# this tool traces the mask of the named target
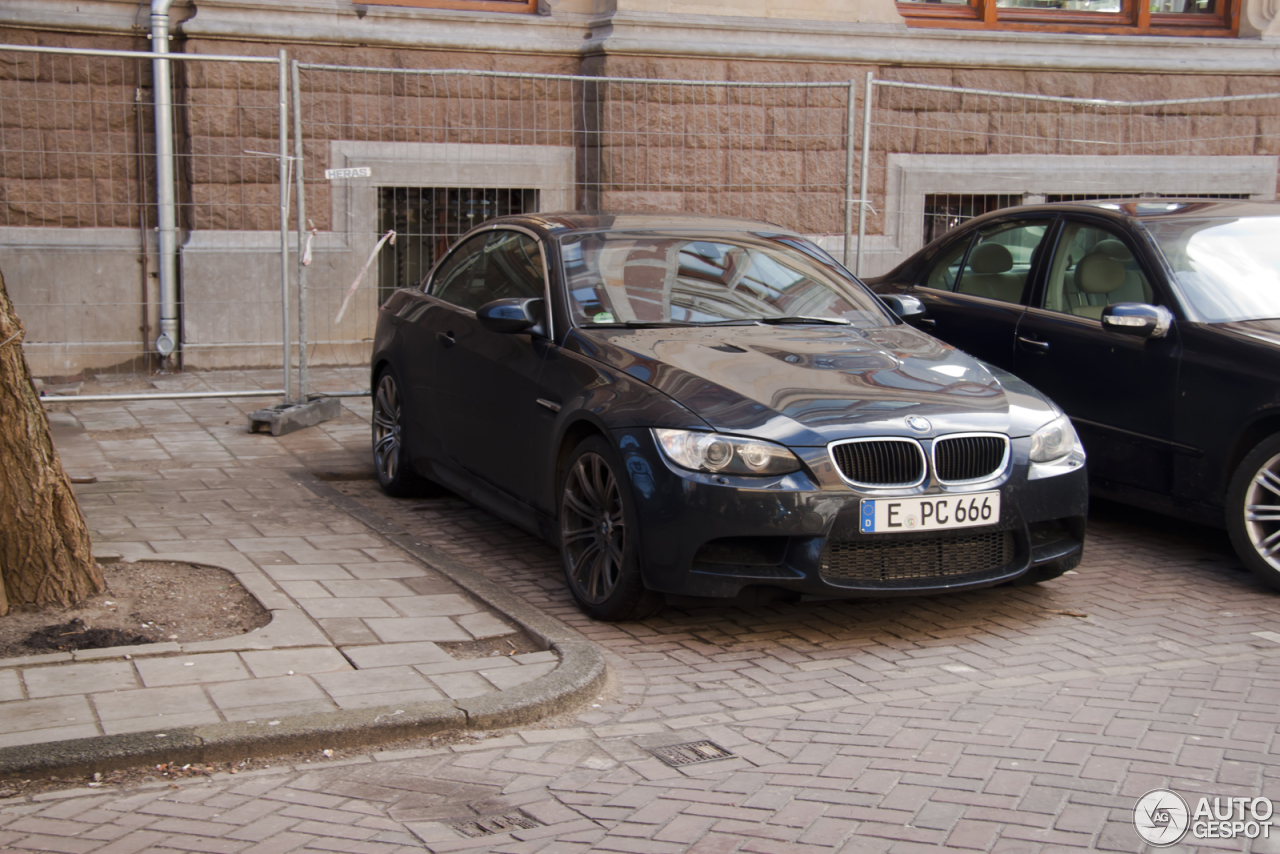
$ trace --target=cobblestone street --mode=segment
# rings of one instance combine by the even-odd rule
[[[1170,787],[1186,798],[1280,796],[1280,770],[1273,755],[1280,685],[1280,600],[1238,567],[1223,534],[1099,502],[1093,511],[1085,560],[1076,572],[1038,587],[1006,587],[947,597],[670,610],[645,623],[593,624],[572,606],[553,550],[451,495],[392,501],[371,480],[349,479],[331,484],[388,522],[573,626],[605,651],[611,673],[608,688],[586,709],[525,729],[492,732],[464,742],[291,766],[119,792],[87,789],[0,801],[0,848],[84,854],[185,851],[270,854],[298,851],[386,852],[471,850],[503,852],[907,852],[941,847],[987,851],[1144,850],[1131,822],[1135,799],[1152,788]],[[278,439],[251,437],[284,449],[273,465],[365,471],[367,402],[357,401],[338,422]],[[197,470],[251,464],[241,454],[215,459],[165,463],[171,472],[193,465],[188,501],[227,502],[217,515],[224,526],[237,524],[255,508],[199,485]],[[709,740],[731,756],[671,767],[652,749]],[[1176,850],[1280,851],[1280,840],[1188,840]],[[238,447],[221,411],[204,403],[194,420],[211,423],[208,447]],[[161,552],[144,532],[115,530],[112,539]],[[244,548],[251,560],[282,556]],[[91,527],[104,505],[86,507]]]

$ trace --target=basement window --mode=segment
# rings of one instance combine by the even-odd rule
[[[379,187],[378,192],[378,234],[396,231],[396,244],[385,246],[378,259],[379,303],[383,302],[396,289],[418,285],[438,258],[471,228],[495,217],[511,214],[536,212],[539,208],[539,191],[535,189],[397,187]]]

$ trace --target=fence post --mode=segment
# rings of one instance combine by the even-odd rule
[[[304,174],[304,154],[302,124],[299,62],[294,60],[290,64],[293,113],[294,141],[295,186],[297,195],[297,265],[298,348],[299,382],[298,401],[305,403],[308,399],[307,330],[307,307],[304,258],[307,228]]]
[[[286,403],[295,402],[292,392],[290,322],[289,275],[288,265],[289,251],[289,234],[290,174],[289,132],[287,54],[284,49],[280,49],[278,55],[278,107],[280,210],[280,276],[282,315],[283,383]]]
[[[853,210],[855,201],[853,195],[854,165],[854,134],[855,130],[856,82],[852,78],[848,85],[846,124],[846,166],[844,236],[844,244],[842,262],[845,267],[849,269],[852,248],[853,226]]]
[[[865,76],[864,97],[864,112],[862,138],[862,158],[860,176],[857,250],[854,274],[861,276],[861,270],[866,221],[866,213],[869,202],[868,186],[869,180],[869,157],[874,75],[869,70]]]

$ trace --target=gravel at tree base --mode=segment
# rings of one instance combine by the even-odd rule
[[[52,652],[166,641],[189,642],[230,637],[267,625],[271,614],[228,572],[219,568],[183,563],[142,561],[102,563],[108,591],[69,608],[15,609],[0,619],[0,660]]]

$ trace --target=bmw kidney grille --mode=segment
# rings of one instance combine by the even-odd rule
[[[1000,435],[968,435],[955,437],[944,437],[936,440],[933,447],[935,476],[943,483],[952,483],[982,480],[998,474],[1004,467],[1008,452],[1008,438]]]
[[[923,481],[925,473],[925,460],[919,444],[909,439],[879,439],[875,440],[858,440],[832,445],[831,452],[834,460],[846,479],[857,484],[877,487],[912,486]]]

